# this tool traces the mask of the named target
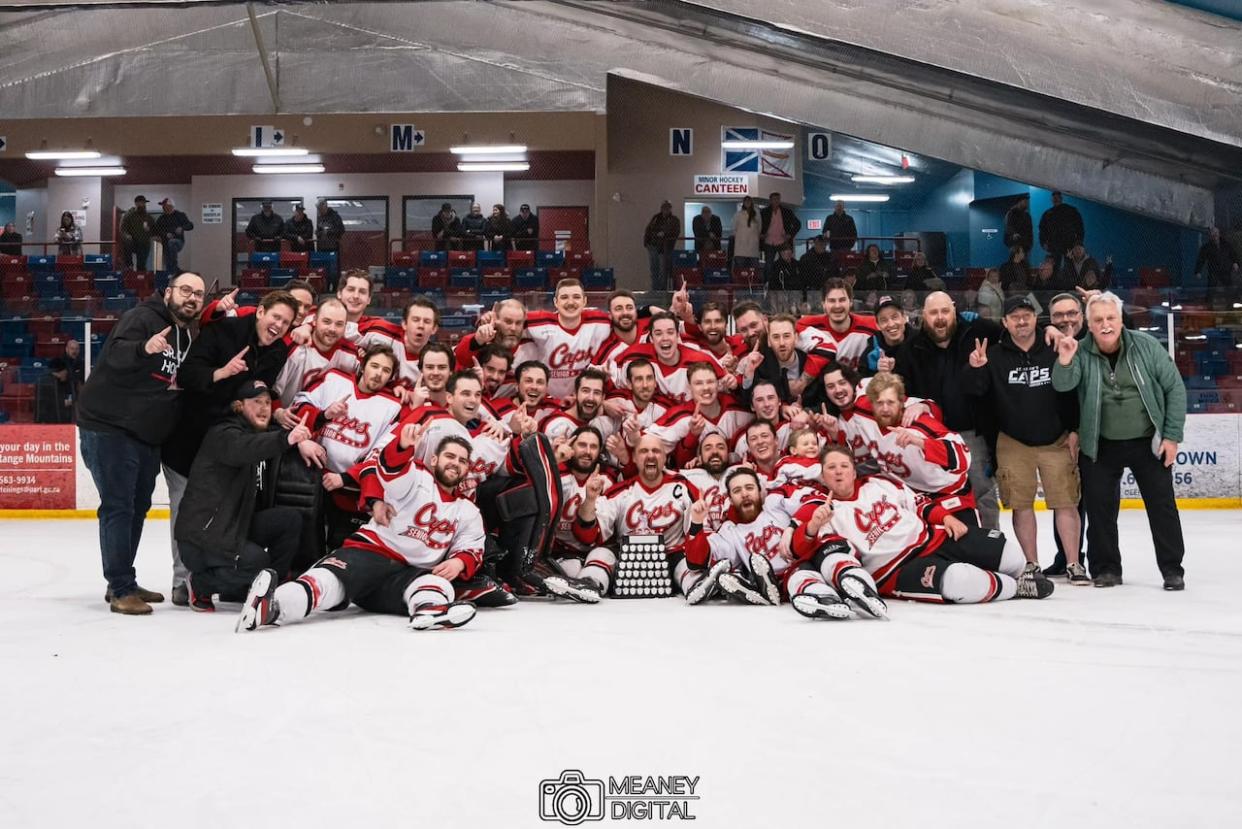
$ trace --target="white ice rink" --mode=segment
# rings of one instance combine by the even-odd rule
[[[233,634],[235,605],[205,616],[164,603],[147,619],[112,615],[104,603],[94,521],[0,523],[0,827],[419,827],[541,827],[539,781],[578,768],[589,778],[667,775],[699,777],[690,827],[1242,827],[1242,515],[1232,511],[1186,511],[1187,591],[1162,593],[1142,512],[1122,513],[1126,585],[1112,590],[1059,586],[1051,599],[969,607],[893,605],[891,622],[812,623],[790,610],[719,605],[689,608],[679,599],[576,605],[540,603],[486,612],[462,630],[416,635],[398,618],[347,612],[246,636]],[[167,522],[149,522],[137,568],[145,587],[168,590]]]

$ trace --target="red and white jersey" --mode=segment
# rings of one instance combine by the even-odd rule
[[[900,481],[917,492],[936,498],[954,498],[956,504],[949,509],[970,508],[974,506],[968,475],[971,459],[969,448],[963,438],[930,415],[925,415],[914,421],[909,428],[923,435],[925,439],[922,448],[913,443],[901,448],[896,437],[905,430],[900,427],[892,429],[876,425],[877,439],[869,448],[882,473],[889,478]]]
[[[815,482],[820,479],[822,467],[817,457],[808,457],[793,455],[782,458],[777,464],[773,477],[775,487],[790,485],[799,486],[807,482]]]
[[[650,325],[650,318],[639,318],[636,323],[636,339],[632,342],[628,342],[620,337],[614,329],[600,347],[593,360],[594,364],[602,367],[612,377],[617,369],[617,358],[633,345],[648,342],[648,333]]]
[[[601,346],[613,331],[608,314],[596,309],[584,309],[577,328],[568,328],[562,325],[556,312],[532,311],[528,313],[525,333],[515,353],[514,366],[532,358],[549,367],[548,396],[564,398],[572,397],[574,379],[585,369],[591,365]]]
[[[814,356],[832,359],[834,354],[837,361],[853,369],[857,369],[862,359],[870,348],[872,339],[878,332],[874,316],[850,313],[850,326],[843,332],[837,332],[832,328],[826,315],[803,317],[797,324],[798,337],[797,348],[808,353],[808,364]],[[817,377],[822,368],[822,363],[815,372],[808,366],[807,373]]]
[[[837,442],[850,449],[856,462],[869,462],[872,458],[871,447],[879,443],[880,433],[869,398],[860,393],[856,397],[854,404],[849,410],[843,411],[837,416],[839,428]]]
[[[753,521],[742,523],[734,510],[730,509],[727,518],[716,531],[704,531],[690,538],[686,549],[687,560],[701,566],[723,560],[730,561],[735,568],[749,571],[751,554],[760,553],[770,561],[774,573],[779,576],[791,565],[790,560],[780,554],[779,546],[784,532],[791,524],[790,518],[778,510],[769,509],[765,506]]]
[[[385,528],[371,519],[343,543],[345,547],[367,549],[398,561],[427,570],[451,557],[460,559],[465,566],[461,579],[470,579],[483,561],[484,529],[480,512],[474,504],[445,490],[425,468],[412,461],[412,448],[392,458],[397,463],[390,465],[382,458],[369,462],[360,474],[363,500],[380,499],[392,507],[396,514]]]
[[[454,436],[461,438],[471,447],[470,464],[466,475],[455,490],[457,495],[474,500],[479,483],[496,474],[511,476],[520,465],[515,444],[511,438],[497,439],[481,433],[481,429],[468,429],[440,407],[426,406],[408,413],[379,443],[379,456],[392,465],[396,464],[396,459],[409,451],[419,464],[429,465],[440,443],[445,437]],[[409,450],[401,450],[397,438],[403,426],[409,424],[428,424],[417,443]]]
[[[774,425],[777,441],[778,454],[782,454],[788,451],[789,439],[792,428],[790,421],[781,421]],[[739,437],[733,451],[740,459],[746,459],[748,451],[748,442],[744,431]]]
[[[706,353],[685,345],[680,345],[677,363],[670,365],[661,362],[657,359],[654,346],[647,343],[640,343],[627,349],[618,356],[612,378],[614,385],[620,388],[628,388],[629,384],[625,374],[626,364],[631,360],[641,358],[649,360],[655,368],[658,393],[671,401],[685,402],[691,399],[690,386],[686,370],[687,366],[697,362],[707,363],[714,369],[718,379],[727,376],[716,360]]]
[[[719,399],[719,411],[715,418],[704,413],[705,426],[699,435],[692,435],[691,430],[696,404],[692,403],[683,403],[672,408],[655,424],[647,428],[645,432],[659,437],[668,452],[675,452],[681,445],[683,455],[687,452],[692,455],[701,439],[712,433],[721,434],[730,447],[734,446],[738,437],[754,418],[753,413],[730,396],[722,394]]]
[[[589,473],[581,476],[569,471],[566,466],[561,465],[560,472],[562,495],[562,509],[558,518],[553,551],[553,555],[585,555],[594,545],[584,542],[574,534],[573,527],[577,520],[578,510],[585,499],[586,483],[590,477]],[[601,494],[596,500],[597,508],[606,501],[606,496]],[[615,483],[612,478],[608,477],[610,489]]]
[[[680,470],[680,474],[697,489],[708,510],[708,514],[704,524],[705,528],[714,531],[719,528],[724,521],[731,502],[724,482],[729,470],[727,469],[718,477],[713,475],[704,468],[695,467]]]
[[[879,582],[890,576],[904,561],[937,548],[946,536],[942,530],[933,529],[924,514],[935,520],[942,511],[932,511],[919,503],[914,492],[899,482],[878,476],[858,478],[854,492],[847,498],[833,498],[833,516],[822,529],[816,541],[809,541],[801,530],[794,533],[793,548],[800,556],[809,556],[817,547],[834,538],[844,539],[854,551],[866,570]],[[794,518],[800,524],[809,519],[817,505],[808,502]]]
[[[308,424],[314,425],[325,410],[338,401],[346,399],[346,415],[334,420],[324,422],[317,435],[317,441],[325,448],[327,455],[326,466],[329,471],[343,473],[367,458],[402,415],[402,404],[396,397],[385,391],[369,394],[361,391],[351,375],[333,369],[323,375],[309,387],[297,394],[293,401],[292,412],[298,418],[309,414]]]
[[[325,351],[319,349],[313,340],[304,345],[291,347],[285,365],[272,387],[285,408],[291,406],[298,393],[310,387],[331,369],[340,369],[350,374],[356,373],[357,360],[352,347],[341,340]]]
[[[413,409],[408,409],[402,418],[377,444],[377,449],[384,450],[390,445],[395,446],[401,430],[407,424],[419,425],[426,423],[427,427],[414,447],[416,461],[428,466],[440,441],[449,435],[461,438],[469,443],[473,439],[470,431],[443,408],[433,405],[426,405]]]
[[[680,327],[682,340],[706,354],[719,363],[724,356],[730,354],[735,358],[740,358],[751,350],[741,335],[736,334],[726,335],[722,341],[722,353],[718,354],[712,350],[701,328],[696,323],[682,323]]]
[[[477,488],[484,481],[496,475],[513,476],[520,467],[516,440],[511,437],[499,440],[476,429],[471,431],[471,453],[468,473],[456,489],[456,494],[477,502]]]
[[[599,430],[604,440],[617,431],[618,427],[617,423],[611,418],[601,414],[588,421],[584,421],[577,417],[574,410],[563,409],[546,417],[538,428],[551,439],[562,437],[568,437],[581,426],[589,425]]]
[[[621,420],[633,415],[637,417],[640,428],[645,429],[659,421],[668,411],[668,405],[656,399],[651,400],[642,410],[638,412],[630,389],[615,389],[607,395],[607,401],[616,401],[623,410]]]
[[[357,345],[359,352],[374,343],[385,345],[392,349],[398,360],[397,369],[392,380],[392,384],[410,388],[417,384],[422,375],[418,365],[419,354],[407,347],[403,327],[382,318],[365,318],[359,328]]]
[[[639,477],[624,480],[607,491],[604,498],[597,501],[597,525],[590,528],[575,525],[574,530],[579,540],[589,544],[598,544],[616,537],[636,535],[659,536],[669,553],[681,552],[684,547],[690,506],[699,498],[698,490],[678,473],[666,473],[654,488],[648,488]]]

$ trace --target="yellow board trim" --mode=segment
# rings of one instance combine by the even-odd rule
[[[96,510],[83,510],[29,509],[27,510],[0,510],[0,520],[14,519],[96,519]],[[147,519],[170,519],[170,511],[167,507],[148,510]]]

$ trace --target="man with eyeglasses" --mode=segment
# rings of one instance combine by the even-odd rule
[[[165,291],[124,314],[111,334],[79,397],[78,412],[82,456],[100,495],[98,514],[101,555],[108,588],[105,598],[113,612],[129,615],[151,614],[151,603],[163,602],[163,595],[138,586],[134,562],[160,463],[160,448],[178,421],[181,390],[177,382],[178,370],[191,345],[190,325],[196,320],[204,301],[204,281],[197,273],[185,272],[173,278]],[[184,567],[174,559],[174,569],[184,581]]]

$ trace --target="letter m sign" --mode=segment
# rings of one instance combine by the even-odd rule
[[[412,152],[418,147],[425,143],[425,133],[414,126],[409,124],[392,124],[390,130],[390,152]]]

